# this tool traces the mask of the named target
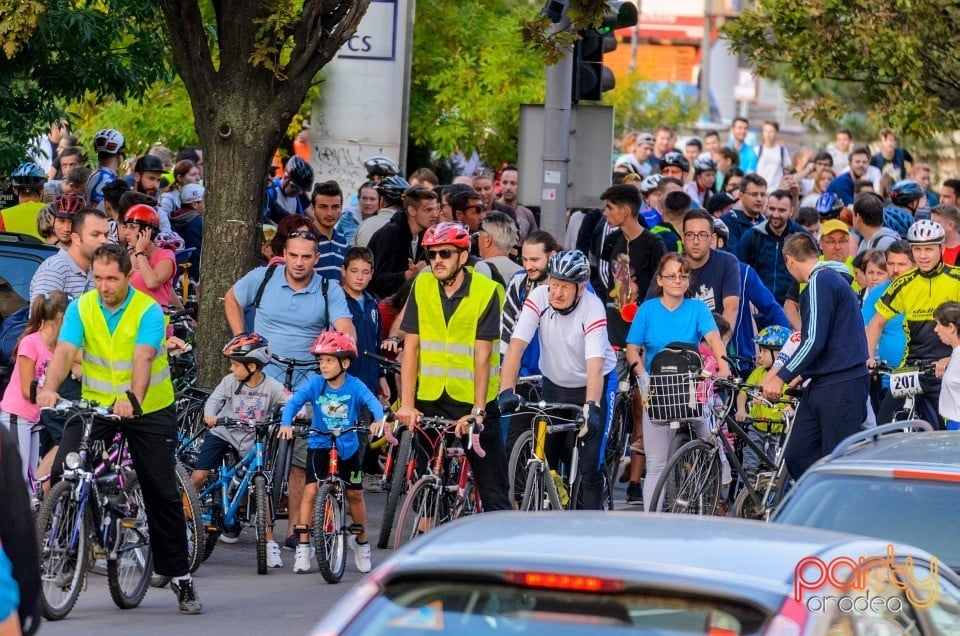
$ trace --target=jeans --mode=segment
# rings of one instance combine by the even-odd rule
[[[110,441],[118,429],[124,433],[127,445],[139,482],[145,504],[155,571],[158,575],[176,577],[188,574],[189,564],[183,505],[175,476],[177,434],[175,409],[172,405],[162,410],[118,422],[97,420],[92,429],[91,440]],[[67,453],[77,451],[82,437],[82,423],[76,418],[65,427],[58,452],[51,473],[51,483],[56,483],[62,475],[64,459]]]

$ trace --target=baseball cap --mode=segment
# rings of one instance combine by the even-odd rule
[[[850,230],[846,223],[838,219],[830,219],[821,224],[821,236],[825,236],[836,231],[841,231],[849,236]]]
[[[182,203],[185,204],[198,202],[203,200],[205,191],[203,186],[196,184],[187,184],[182,189],[180,197]]]
[[[163,172],[163,166],[162,162],[158,157],[151,155],[144,155],[136,160],[134,171],[138,173],[149,172]]]
[[[736,203],[738,199],[735,199],[726,192],[723,192],[712,195],[709,199],[705,207],[710,214],[714,214],[732,204]]]
[[[643,144],[654,145],[654,138],[652,134],[648,133],[640,133],[636,139],[636,144]]]

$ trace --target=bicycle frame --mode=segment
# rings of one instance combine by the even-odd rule
[[[220,488],[220,502],[223,512],[223,519],[225,526],[230,526],[236,523],[237,515],[242,501],[248,497],[250,483],[254,475],[265,474],[263,456],[263,443],[259,435],[253,447],[244,458],[233,466],[229,468],[223,460],[217,479],[205,487],[199,494],[200,499],[212,496],[216,489]],[[246,471],[232,498],[229,493],[230,486],[234,476],[242,466]],[[212,520],[205,511],[204,520],[209,528]]]

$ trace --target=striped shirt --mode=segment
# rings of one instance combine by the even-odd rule
[[[319,259],[315,267],[316,273],[325,278],[339,283],[345,254],[348,248],[347,240],[343,234],[334,228],[330,239],[320,234],[319,239]]]
[[[31,281],[30,288],[30,296],[31,300],[37,296],[54,291],[62,291],[72,298],[77,298],[93,286],[88,272],[84,270],[72,259],[67,250],[61,249],[58,253],[48,258],[40,265]]]

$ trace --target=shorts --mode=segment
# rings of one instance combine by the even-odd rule
[[[220,467],[223,458],[228,451],[232,449],[235,450],[231,443],[219,437],[213,435],[207,434],[204,439],[194,466],[194,470],[212,470]]]
[[[362,484],[363,476],[361,454],[359,451],[346,459],[338,457],[338,472],[340,477],[347,485],[347,489],[354,490],[362,490]],[[307,453],[306,472],[306,484],[316,483],[328,476],[329,458],[329,448],[320,448],[318,449],[309,449]]]
[[[294,441],[291,463],[292,466],[305,469],[307,460],[308,448],[306,439],[298,436]]]

